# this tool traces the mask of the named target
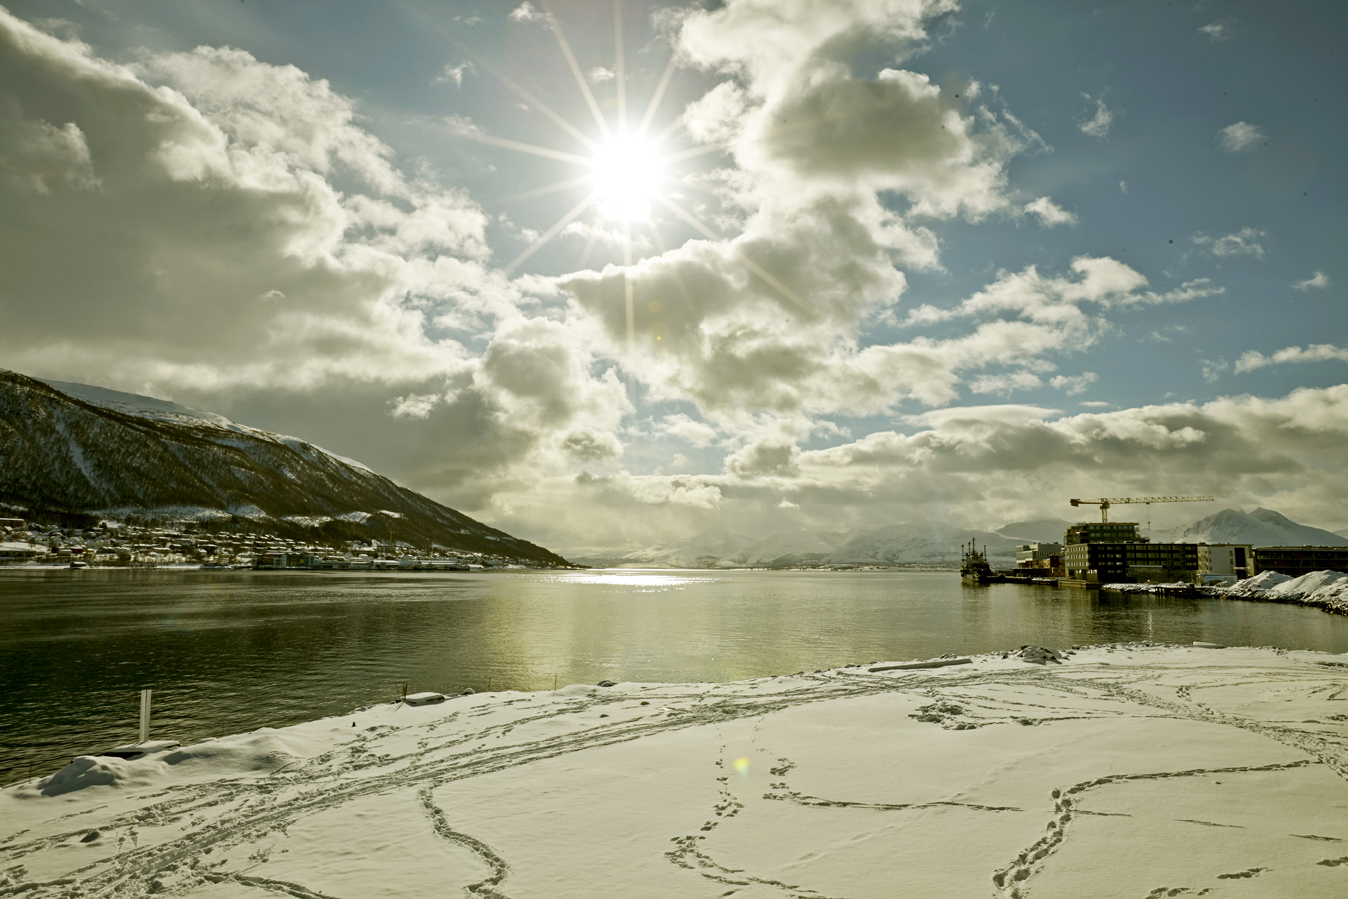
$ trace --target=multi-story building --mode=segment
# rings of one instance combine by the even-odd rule
[[[1194,581],[1199,568],[1199,548],[1198,544],[1153,543],[1140,541],[1109,543],[1095,542],[1070,543],[1062,548],[1062,556],[1066,577],[1083,581],[1112,582],[1155,582]]]
[[[1200,582],[1216,580],[1244,579],[1254,575],[1254,551],[1251,545],[1219,545],[1199,544],[1199,564],[1198,573]]]
[[[1060,567],[1061,559],[1062,543],[1045,543],[1020,544],[1016,549],[1016,556],[1017,568],[1040,569],[1055,569]]]
[[[1138,533],[1138,522],[1085,522],[1069,526],[1066,531],[1064,542],[1068,545],[1098,543],[1122,543],[1145,542],[1147,538],[1141,537]]]
[[[1271,546],[1253,548],[1255,573],[1272,570],[1293,577],[1323,570],[1348,571],[1348,547],[1328,546]]]

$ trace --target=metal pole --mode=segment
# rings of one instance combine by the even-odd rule
[[[149,689],[142,689],[141,694],[139,734],[139,742],[145,743],[148,740],[151,709],[151,697],[152,691]]]

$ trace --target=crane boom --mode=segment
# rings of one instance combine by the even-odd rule
[[[1097,505],[1101,507],[1102,523],[1107,523],[1107,510],[1111,505],[1132,504],[1142,504],[1205,501],[1215,501],[1213,496],[1157,496],[1148,497],[1103,498],[1094,500],[1070,499],[1070,504],[1075,507],[1081,505]]]

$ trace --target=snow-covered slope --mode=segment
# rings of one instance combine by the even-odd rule
[[[971,530],[943,523],[925,522],[889,526],[865,533],[855,538],[825,558],[822,563],[830,565],[912,564],[941,565],[958,565],[962,546],[972,538],[981,551],[986,545],[990,564],[994,567],[1010,567],[1014,565],[1015,547],[1023,540],[1010,538],[992,532]]]
[[[216,518],[233,516],[328,528],[332,536],[388,536],[392,530],[400,540],[558,564],[565,561],[546,550],[489,527],[302,440],[242,426],[221,417],[158,400],[81,385],[69,385],[88,399],[0,368],[0,503],[26,509],[154,518]]]
[[[838,532],[799,530],[776,533],[758,540],[726,531],[708,531],[689,539],[624,553],[595,551],[577,560],[584,564],[599,566],[706,568],[901,565],[958,566],[962,545],[974,538],[980,550],[986,546],[993,567],[1014,567],[1015,547],[1031,538],[963,528],[947,523],[925,522],[889,526],[872,530]]]
[[[59,392],[103,408],[143,418],[183,424],[208,424],[242,433],[265,433],[237,424],[222,416],[156,398],[117,391],[97,386],[34,378]]]
[[[1248,514],[1234,509],[1225,509],[1189,525],[1165,531],[1159,531],[1152,535],[1155,542],[1211,543],[1216,544],[1229,543],[1259,546],[1304,545],[1348,546],[1348,538],[1320,528],[1299,524],[1272,510],[1259,508]]]
[[[802,529],[795,531],[775,534],[754,543],[734,556],[732,560],[735,564],[753,567],[772,565],[775,561],[782,565],[794,565],[822,558],[837,550],[839,543],[829,542],[823,535]]]
[[[1062,543],[1066,529],[1073,523],[1063,519],[1054,518],[1012,522],[995,530],[997,534],[1014,539],[1019,543],[1047,542]]]
[[[742,534],[717,529],[701,533],[689,539],[656,545],[623,554],[616,559],[609,560],[610,565],[633,567],[704,568],[717,566],[755,542],[753,538]]]

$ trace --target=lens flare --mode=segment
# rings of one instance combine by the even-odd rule
[[[748,757],[741,757],[734,760],[733,765],[735,772],[743,779],[747,779],[749,771],[750,763]]]

